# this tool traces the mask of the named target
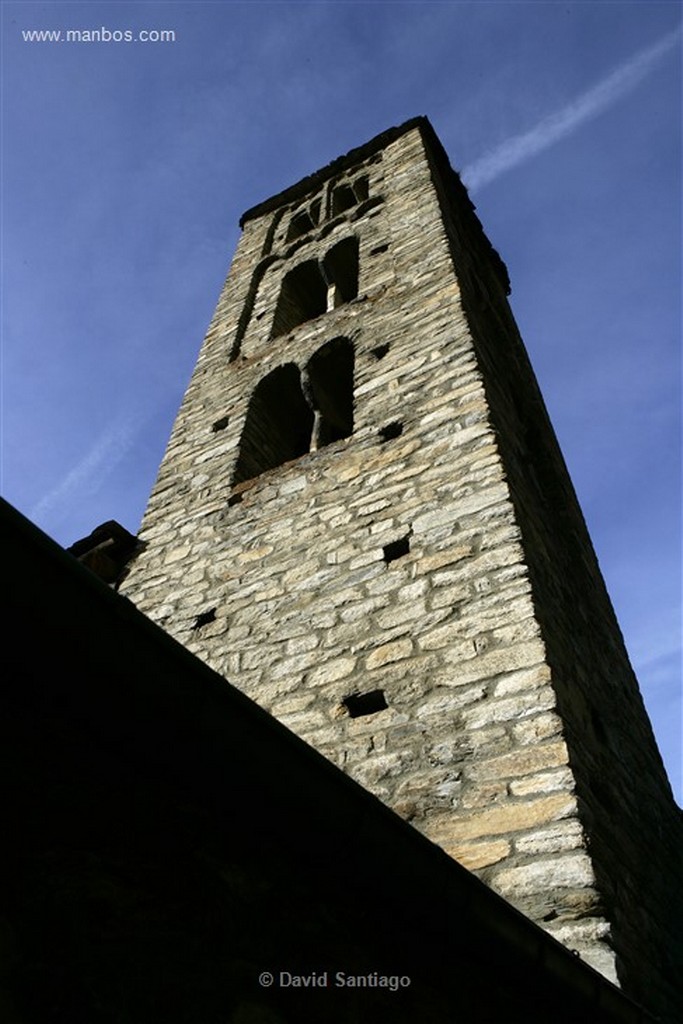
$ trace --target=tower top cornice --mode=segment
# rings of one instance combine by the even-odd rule
[[[363,144],[336,158],[328,164],[289,187],[244,212],[240,220],[240,227],[244,227],[245,223],[282,206],[296,201],[321,187],[328,179],[369,158],[410,131],[419,130],[432,155],[445,162],[445,166],[450,170],[448,158],[428,118],[424,114],[410,119],[397,126],[387,129]]]

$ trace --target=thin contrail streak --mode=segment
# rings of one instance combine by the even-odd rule
[[[638,85],[655,67],[666,54],[681,42],[681,31],[679,26],[648,48],[637,54],[591,88],[560,109],[547,116],[531,129],[508,139],[462,170],[462,178],[470,190],[476,190],[491,182],[509,170],[527,161],[559,140],[565,138],[585,123],[605,111]]]
[[[121,416],[103,432],[82,458],[59,483],[40,499],[31,509],[30,518],[35,521],[40,519],[80,489],[87,485],[89,491],[95,491],[114,468],[129,451],[141,423],[142,417],[128,414],[125,418]]]

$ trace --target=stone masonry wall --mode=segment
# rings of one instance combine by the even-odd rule
[[[617,975],[629,993],[665,1017],[683,1014],[683,950],[682,946],[683,892],[675,881],[683,877],[683,820],[675,802],[584,521],[527,356],[512,317],[495,263],[477,258],[470,220],[454,217],[453,197],[461,187],[437,146],[434,173],[475,346],[521,532],[535,606],[546,648],[579,801],[580,818],[588,839],[603,910],[611,924],[611,940],[617,955]],[[537,874],[536,864],[510,870],[497,884],[511,899],[527,886],[528,873]],[[546,927],[563,940],[564,924],[553,922]],[[596,923],[586,920],[585,932],[595,934]]]
[[[580,820],[588,841],[602,907],[610,923],[620,982],[631,995],[667,1018],[683,1013],[683,945],[681,935],[683,892],[676,880],[683,877],[683,820],[676,806],[624,643],[572,485],[524,348],[497,277],[483,262],[470,259],[473,248],[467,234],[449,213],[452,208],[444,194],[442,201],[455,265],[485,381],[487,397],[522,534],[536,612],[544,640],[576,787]],[[513,899],[538,869],[532,864],[500,875],[493,884]],[[547,928],[563,941],[566,925],[554,920]],[[594,935],[598,926],[589,917],[581,928]]]
[[[497,339],[485,343],[478,333],[491,324],[474,316],[475,305],[487,308],[480,289],[500,290],[505,271],[486,241],[462,189],[445,219],[439,201],[450,184],[420,124],[340,169],[310,194],[247,219],[231,270],[188,389],[142,525],[141,538],[147,544],[122,588],[145,613],[440,845],[609,977],[615,978],[614,901],[604,900],[604,859],[597,865],[591,843],[605,843],[597,805],[584,809],[593,740],[574,742],[580,727],[564,660],[553,652],[574,643],[539,605],[552,592],[554,572],[542,563],[561,546],[538,495],[524,489],[505,459],[514,456],[512,440],[503,437],[509,401]],[[340,336],[354,344],[354,434],[233,487],[232,480],[250,397],[263,376],[286,363],[303,369],[322,344]],[[331,247],[353,234],[359,241],[358,297],[269,340],[280,283],[288,270],[307,260],[323,261]],[[293,241],[288,235],[290,219],[319,199],[324,212],[337,179],[351,181],[367,177],[367,197]],[[526,369],[518,376],[522,406],[535,386]]]

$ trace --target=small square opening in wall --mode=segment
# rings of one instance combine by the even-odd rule
[[[388,708],[383,690],[376,690],[365,694],[353,694],[343,699],[342,704],[348,712],[351,718],[356,718],[374,714]]]
[[[410,534],[406,536],[388,544],[383,547],[383,557],[386,565],[408,554],[410,549]]]
[[[212,608],[204,612],[203,612],[198,615],[192,628],[195,631],[216,620],[216,608]]]
[[[216,421],[212,425],[212,432],[218,432],[224,429],[228,426],[229,422],[229,418],[227,415],[222,417]]]
[[[388,352],[390,347],[388,343],[378,346],[374,347],[371,351],[371,353],[378,361],[384,358]]]
[[[380,443],[384,443],[400,436],[403,431],[403,424],[396,421],[386,425],[379,430]]]

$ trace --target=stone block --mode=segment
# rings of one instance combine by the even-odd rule
[[[473,843],[448,844],[444,848],[447,853],[469,870],[475,871],[500,862],[509,855],[511,848],[510,841],[503,839]]]
[[[416,565],[416,571],[418,575],[427,574],[442,568],[447,565],[451,565],[469,557],[472,553],[473,549],[471,545],[467,544],[460,544],[445,550],[439,551],[432,555],[426,556],[417,560]]]
[[[535,829],[525,834],[514,837],[514,849],[521,854],[535,856],[575,849],[583,845],[584,841],[584,835],[580,822],[576,819],[569,819]]]
[[[426,608],[423,600],[414,600],[412,601],[405,601],[395,607],[378,612],[375,617],[376,620],[381,629],[385,630],[404,625],[409,622],[417,622],[423,619],[426,614]]]
[[[467,728],[476,729],[497,722],[510,722],[536,713],[554,707],[556,699],[553,691],[546,687],[533,692],[521,694],[516,697],[499,700],[490,699],[475,708],[469,709],[463,713],[463,719]]]
[[[406,637],[384,644],[376,648],[370,653],[366,659],[366,668],[370,670],[381,667],[389,663],[397,662],[410,656],[413,648],[413,643],[411,638]]]
[[[344,656],[324,662],[306,674],[306,684],[312,686],[320,686],[343,679],[350,675],[355,669],[357,662],[357,658],[353,657]]]
[[[595,885],[595,877],[590,858],[583,852],[539,859],[531,863],[498,871],[492,877],[492,883],[499,892],[514,898],[523,897],[535,892],[551,890],[559,888],[587,888]]]
[[[562,790],[566,792],[571,792],[575,791],[576,782],[571,771],[568,767],[549,772],[543,772],[521,779],[511,781],[508,787],[512,796],[524,796],[537,793],[547,793]]]
[[[508,754],[474,763],[466,771],[468,778],[475,780],[487,780],[531,775],[545,769],[567,764],[568,754],[564,741],[559,741],[521,749],[517,749]]]
[[[541,824],[546,824],[573,815],[576,810],[576,801],[571,795],[559,794],[528,801],[511,801],[505,805],[493,807],[478,813],[469,813],[459,817],[441,816],[434,822],[430,829],[430,837],[441,844],[483,837],[506,835],[528,830]]]
[[[515,723],[512,727],[513,736],[520,745],[526,745],[544,741],[561,734],[563,730],[562,722],[558,714],[553,711],[539,714],[535,714],[526,719]]]

